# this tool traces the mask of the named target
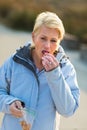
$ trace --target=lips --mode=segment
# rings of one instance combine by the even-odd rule
[[[42,50],[42,52],[43,54],[48,53],[50,53],[46,50]]]

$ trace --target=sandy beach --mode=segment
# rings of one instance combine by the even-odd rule
[[[79,50],[78,52],[76,51],[66,51],[67,55],[69,56],[71,61],[74,65],[76,69],[77,73],[77,76],[79,84],[81,91],[80,107],[79,108],[75,114],[71,117],[67,118],[61,117],[60,130],[87,130],[87,102],[86,104],[87,100],[87,85],[86,87],[87,83],[86,81],[87,79],[87,67],[86,67],[87,65],[80,60],[79,55]],[[16,31],[9,30],[9,29],[4,27],[0,25],[0,67],[7,58],[8,57],[15,52],[15,50],[21,46],[23,46],[27,41],[31,41],[31,33],[20,32]],[[2,121],[3,116],[2,112],[1,114],[0,112],[0,126]]]

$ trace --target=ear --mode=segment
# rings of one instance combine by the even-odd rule
[[[35,34],[36,33],[32,32],[32,40],[35,45]]]
[[[35,36],[33,31],[32,34],[32,40],[34,43]]]

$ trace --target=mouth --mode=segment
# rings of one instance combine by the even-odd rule
[[[42,54],[48,53],[50,52],[46,50],[42,50]]]

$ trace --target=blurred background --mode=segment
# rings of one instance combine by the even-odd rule
[[[29,31],[31,31],[33,26],[36,15],[42,11],[47,11],[45,10],[56,12],[60,17],[63,20],[65,28],[66,28],[66,32],[76,35],[83,43],[87,42],[87,0],[0,0],[0,22],[6,24],[6,25],[15,29]]]
[[[1,44],[0,51],[0,66],[1,66],[8,56],[15,52],[16,49],[23,45],[28,41],[31,41],[31,32],[33,28],[35,17],[36,19],[37,14],[42,12],[43,11],[52,11],[56,13],[62,19],[66,32],[66,34],[64,38],[61,43],[61,44],[64,48],[71,61],[74,65],[77,72],[77,76],[79,85],[81,90],[81,101],[79,109],[75,114],[75,115],[69,118],[67,118],[61,117],[60,130],[87,130],[87,103],[86,105],[87,99],[87,81],[86,83],[87,77],[87,0],[0,0],[0,46]],[[0,126],[3,117],[3,113],[0,113]]]

